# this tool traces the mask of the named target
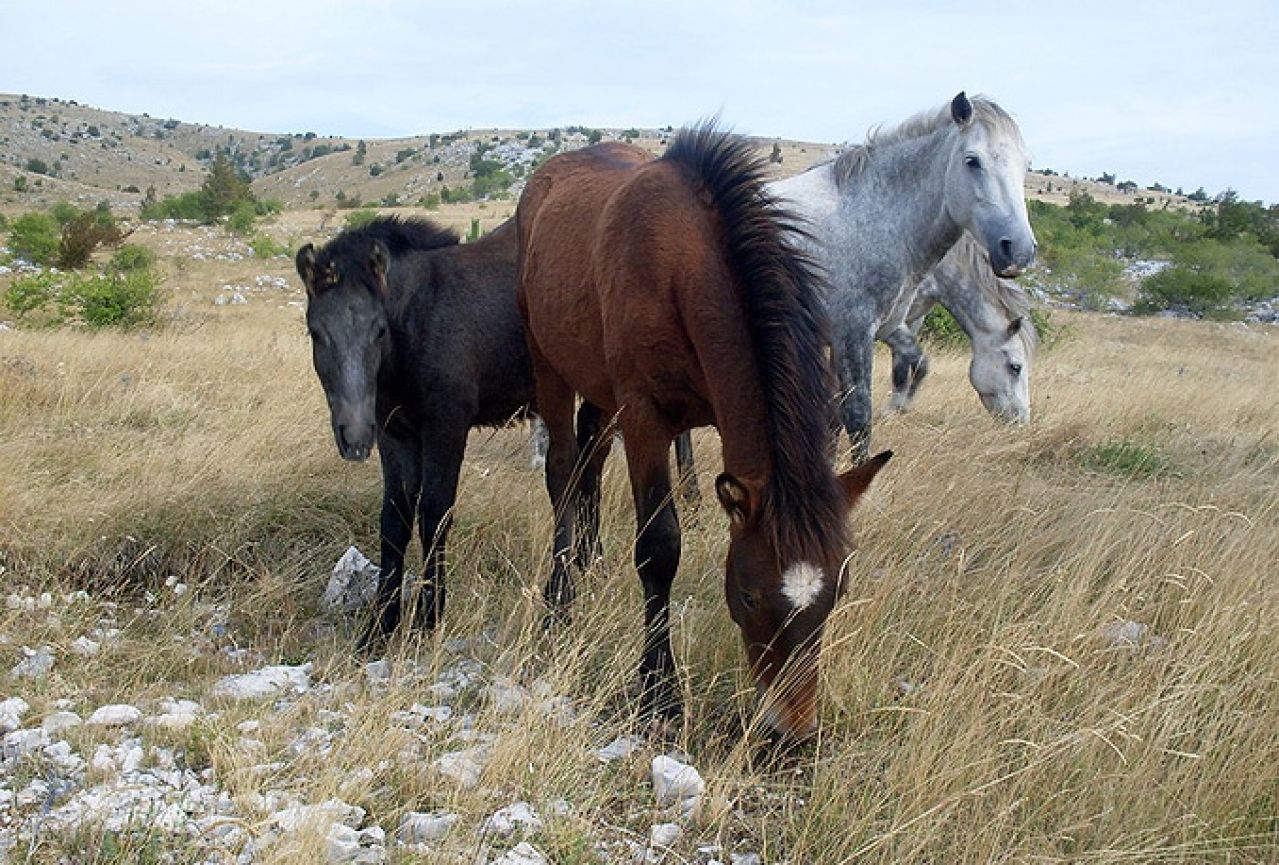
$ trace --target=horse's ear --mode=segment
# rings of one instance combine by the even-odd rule
[[[847,506],[851,509],[868,488],[874,478],[893,456],[893,452],[891,450],[882,452],[839,476],[839,480],[847,501]]]
[[[716,480],[716,492],[721,504],[734,526],[743,526],[751,522],[756,512],[758,497],[757,492],[749,482],[743,481],[728,473],[721,473]]]
[[[972,119],[973,113],[973,107],[965,92],[961,91],[952,101],[951,106],[951,115],[955,122],[961,126],[965,125]]]
[[[373,243],[369,256],[369,266],[380,292],[385,293],[386,287],[386,275],[389,262],[389,250],[380,240]]]
[[[1009,324],[1007,331],[1007,335],[1010,337],[1014,336],[1020,332],[1025,321],[1024,317],[1018,317]]]
[[[303,282],[309,296],[315,295],[316,261],[315,248],[310,242],[299,249],[296,255],[295,264],[299,275]]]

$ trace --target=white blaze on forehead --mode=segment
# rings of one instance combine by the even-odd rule
[[[824,574],[822,569],[810,563],[801,561],[791,565],[782,575],[782,593],[797,610],[807,609],[820,594],[824,586]]]

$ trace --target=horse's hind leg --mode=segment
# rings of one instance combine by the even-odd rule
[[[700,505],[701,498],[696,476],[693,450],[690,431],[685,431],[675,438],[675,453],[680,496],[685,505],[691,510],[696,510]]]
[[[612,446],[612,422],[605,423],[600,409],[588,402],[582,402],[577,414],[577,439],[581,463],[579,481],[579,507],[574,558],[579,568],[585,569],[594,561],[602,556],[602,547],[599,541],[601,478],[603,466]]]
[[[380,570],[377,595],[371,620],[359,640],[360,651],[370,651],[381,647],[397,627],[401,616],[400,604],[404,555],[412,535],[421,481],[420,451],[416,442],[383,434],[379,436],[378,449],[383,472],[384,488],[380,526]]]
[[[544,596],[552,617],[566,622],[575,593],[570,565],[574,549],[573,543],[577,505],[577,487],[574,476],[578,457],[578,448],[574,428],[575,393],[530,344],[536,384],[538,408],[548,433],[548,445],[545,470],[547,490],[555,513],[555,527],[552,549],[552,569],[544,590]]]
[[[658,423],[650,422],[638,412],[629,407],[623,418],[623,435],[637,518],[637,533],[634,557],[645,594],[645,638],[641,669],[642,705],[645,713],[657,718],[677,717],[682,710],[670,638],[669,604],[671,586],[677,571],[681,552],[680,528],[671,495],[671,481],[668,461],[671,438]]]

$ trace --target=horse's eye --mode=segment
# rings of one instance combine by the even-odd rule
[[[1021,364],[1017,363],[1012,363],[1008,365],[1011,372],[1015,376],[1020,376],[1023,368]]]
[[[964,161],[965,165],[971,169],[977,170],[981,168],[981,160],[976,156],[965,156]]]
[[[744,607],[752,611],[756,609],[756,601],[752,594],[746,591],[740,591],[739,597]]]

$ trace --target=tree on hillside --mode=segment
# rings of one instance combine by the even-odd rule
[[[252,202],[254,198],[251,191],[249,180],[231,161],[225,151],[219,151],[211,165],[200,191],[206,213],[210,219],[230,214],[242,202]]]

